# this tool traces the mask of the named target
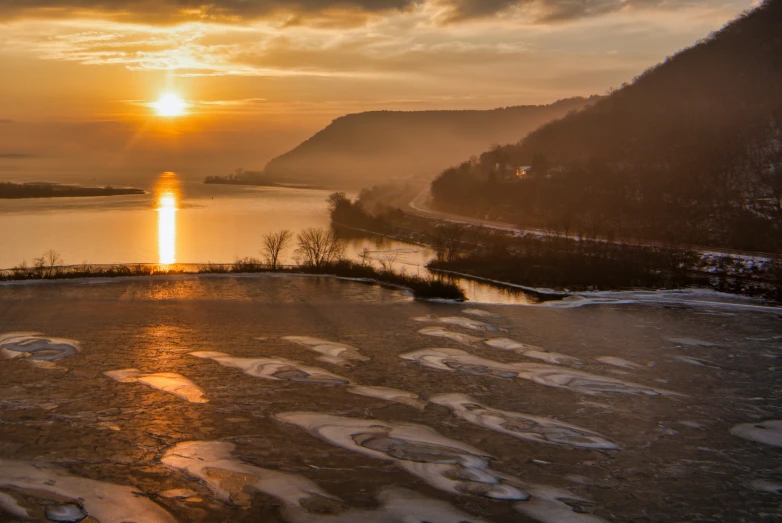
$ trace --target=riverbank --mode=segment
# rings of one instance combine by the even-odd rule
[[[111,196],[141,194],[145,194],[144,190],[136,188],[117,188],[109,186],[103,187],[85,187],[44,182],[15,183],[9,182],[0,182],[0,199],[50,198],[61,197],[88,197]]]
[[[360,201],[343,200],[331,211],[334,225],[370,231],[431,247],[438,255],[427,265],[429,269],[447,271],[532,288],[547,288],[564,293],[576,291],[652,289],[671,289],[695,287],[782,302],[782,261],[772,258],[714,253],[700,253],[677,246],[639,245],[568,237],[554,234],[520,234],[509,230],[446,222],[407,213],[397,208],[381,208],[375,205],[376,213],[369,214]]]
[[[461,288],[444,278],[417,276],[397,273],[391,270],[377,269],[367,264],[360,264],[345,260],[324,264],[317,267],[309,265],[295,265],[273,268],[252,259],[242,259],[230,264],[176,264],[167,266],[154,264],[106,265],[89,265],[38,267],[30,268],[22,267],[0,270],[0,281],[40,281],[62,279],[136,277],[146,276],[190,274],[233,274],[266,273],[330,276],[349,279],[360,282],[408,290],[418,299],[441,299],[457,301],[465,301],[465,295]]]

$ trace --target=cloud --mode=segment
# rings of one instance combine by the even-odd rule
[[[668,0],[434,0],[443,8],[444,20],[448,22],[458,22],[470,19],[491,17],[500,14],[516,14],[532,23],[554,23],[574,20],[627,10],[665,7],[670,10],[712,3],[704,0],[681,0],[673,3]]]
[[[94,17],[124,22],[145,23],[152,25],[172,25],[189,22],[203,22],[241,24],[261,19],[275,19],[281,27],[305,25],[325,27],[359,26],[372,16],[397,12],[410,12],[426,6],[431,7],[436,19],[448,23],[484,18],[512,12],[521,13],[531,23],[547,23],[578,19],[623,10],[664,6],[671,9],[680,7],[716,3],[715,0],[251,0],[0,0],[0,17],[5,19],[25,17],[62,18]]]
[[[0,159],[27,159],[36,157],[36,155],[24,153],[0,153]]]
[[[165,25],[190,21],[241,22],[279,14],[294,17],[310,15],[329,14],[336,16],[359,13],[371,14],[405,10],[416,4],[418,0],[210,0],[0,0],[0,16],[7,18],[34,17],[39,18],[49,18],[91,16],[102,17],[120,21],[142,22],[158,25]]]

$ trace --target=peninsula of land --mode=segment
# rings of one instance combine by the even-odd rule
[[[15,183],[8,182],[0,182],[0,199],[42,198],[65,197],[83,197],[112,196],[134,194],[144,194],[144,190],[135,188],[116,188],[111,186],[101,187],[85,187],[43,182]]]

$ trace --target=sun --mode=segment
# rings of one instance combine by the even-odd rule
[[[188,104],[180,97],[172,93],[166,93],[160,97],[158,101],[153,103],[152,105],[160,116],[171,117],[183,115]]]

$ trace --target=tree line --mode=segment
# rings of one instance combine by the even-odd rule
[[[779,64],[782,51],[782,0],[766,0],[761,6],[740,16],[715,34],[659,64],[587,108],[537,129],[517,144],[497,147],[444,172],[431,184],[435,205],[447,210],[513,221],[524,225],[591,236],[622,237],[770,252],[782,252],[782,68]],[[519,166],[532,167],[519,178],[514,172]]]

